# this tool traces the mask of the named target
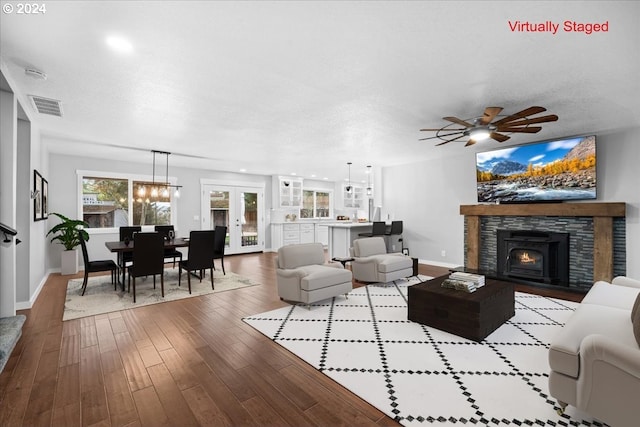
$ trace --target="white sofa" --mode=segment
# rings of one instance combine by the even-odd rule
[[[275,259],[278,295],[282,300],[304,303],[308,305],[315,302],[337,296],[341,294],[348,294],[352,289],[352,272],[345,269],[340,262],[325,263],[324,249],[322,243],[308,243],[282,246],[278,251],[278,255]]]
[[[617,277],[610,283],[600,281],[595,283],[558,335],[552,341],[549,352],[549,363],[551,370],[549,378],[549,390],[551,395],[557,399],[562,412],[569,404],[612,426],[640,426],[640,281],[624,277]]]
[[[354,278],[359,281],[366,282],[379,282],[386,283],[403,278],[410,277],[413,273],[413,259],[400,253],[387,253],[385,241],[382,237],[371,237],[369,238],[357,239],[353,241],[353,246],[351,249],[351,254],[354,259],[351,264]]]

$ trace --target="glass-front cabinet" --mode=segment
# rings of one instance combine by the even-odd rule
[[[302,208],[302,193],[303,181],[301,178],[279,177],[279,206],[282,208]]]
[[[347,185],[343,185],[343,199],[345,208],[357,208],[359,209],[364,208],[365,204],[364,192],[364,188],[359,186],[351,185],[351,191],[347,191]]]

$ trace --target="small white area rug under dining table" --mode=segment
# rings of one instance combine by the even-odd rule
[[[407,288],[427,278],[413,278],[387,284],[377,284],[355,289],[346,298],[341,296],[312,305],[310,309],[303,305],[295,305],[248,317],[244,321],[403,425],[407,426],[450,425],[493,426],[497,425],[598,426],[602,424],[570,406],[564,415],[556,414],[557,404],[548,391],[548,345],[578,305],[572,302],[516,292],[515,316],[479,343],[407,320]]]
[[[100,276],[89,277],[85,294],[81,297],[82,278],[69,280],[64,308],[63,321],[149,305],[159,303],[257,285],[258,284],[249,279],[229,271],[224,276],[222,271],[214,271],[214,289],[212,289],[208,270],[201,283],[197,277],[191,275],[191,294],[189,294],[186,271],[182,270],[181,286],[178,286],[178,268],[165,269],[164,276],[164,299],[161,294],[160,275],[156,276],[156,289],[154,289],[152,276],[136,279],[136,304],[133,303],[132,291],[123,291],[119,283],[115,291],[109,274]]]

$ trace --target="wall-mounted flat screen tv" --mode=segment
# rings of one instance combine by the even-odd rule
[[[478,202],[501,203],[528,203],[533,202],[596,199],[596,137],[592,135],[559,139],[515,146],[476,154],[477,190]]]

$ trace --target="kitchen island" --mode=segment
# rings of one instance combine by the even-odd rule
[[[329,260],[336,257],[341,258],[345,258],[350,256],[350,249],[354,240],[360,237],[359,233],[370,233],[372,230],[372,222],[354,222],[346,221],[344,222],[338,222],[327,224],[328,228],[328,235],[329,239],[328,244],[328,250]]]

